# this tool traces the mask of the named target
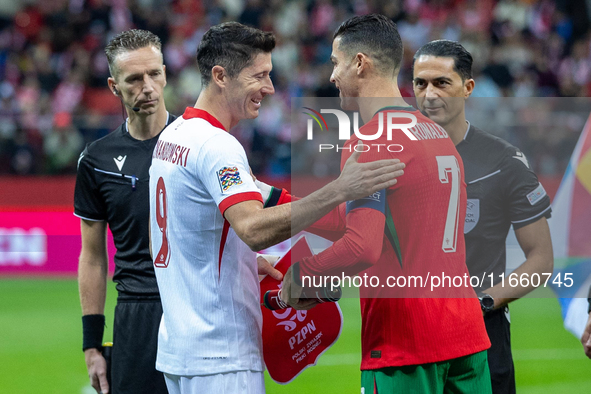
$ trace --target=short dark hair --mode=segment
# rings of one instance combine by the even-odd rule
[[[412,66],[414,71],[414,63],[420,56],[424,55],[440,57],[448,57],[454,59],[454,71],[459,74],[463,81],[472,78],[472,69],[473,59],[471,55],[462,45],[457,42],[448,40],[435,40],[424,45],[414,54]]]
[[[108,44],[105,49],[105,52],[108,60],[109,70],[112,76],[115,76],[117,70],[114,66],[116,57],[123,52],[135,50],[150,46],[152,46],[161,51],[161,42],[159,37],[149,31],[136,29],[130,29],[115,36]]]
[[[381,14],[368,14],[370,15],[356,16],[351,18],[343,22],[334,33],[333,40],[340,37],[339,50],[351,55],[361,52],[366,54],[376,60],[377,66],[384,71],[392,71],[394,74],[400,67],[403,55],[403,44],[396,25],[392,20]]]
[[[275,36],[270,32],[265,32],[255,28],[243,25],[237,22],[227,22],[212,27],[205,33],[199,46],[197,52],[197,61],[202,78],[202,85],[207,86],[212,78],[211,71],[214,66],[219,65],[225,69],[229,77],[233,78],[245,68],[251,65],[255,56],[261,53],[270,53],[274,48],[276,44]]]

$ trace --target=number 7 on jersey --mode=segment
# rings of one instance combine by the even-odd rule
[[[455,156],[450,155],[448,156],[436,156],[438,166],[439,178],[441,183],[451,183],[451,190],[446,219],[442,248],[445,253],[456,252],[458,227],[460,212],[460,177],[461,175],[459,165]]]

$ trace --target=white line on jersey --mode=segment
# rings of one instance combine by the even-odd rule
[[[476,179],[472,181],[468,182],[468,184],[472,184],[490,177],[497,174],[501,172],[500,168],[499,170],[498,170],[494,172],[477,179]]]

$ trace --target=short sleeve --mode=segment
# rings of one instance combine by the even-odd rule
[[[107,219],[105,206],[96,182],[94,171],[88,151],[88,146],[80,155],[78,163],[74,199],[74,214],[80,218],[95,221],[102,221]]]
[[[507,149],[507,154],[505,158],[502,173],[506,174],[507,179],[505,191],[508,205],[509,218],[515,229],[523,227],[536,221],[543,217],[551,218],[550,198],[535,174],[531,169],[526,157],[522,152],[515,148]]]
[[[216,203],[222,215],[230,207],[243,201],[254,200],[263,203],[261,194],[250,174],[250,167],[244,149],[236,139],[228,133],[224,133],[215,136],[206,141],[201,150],[196,170],[205,187]]]

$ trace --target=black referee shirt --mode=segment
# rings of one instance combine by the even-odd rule
[[[506,238],[511,225],[516,229],[532,223],[543,217],[549,218],[551,214],[550,199],[531,168],[525,156],[521,151],[502,139],[469,125],[468,131],[464,139],[456,147],[463,160],[468,201],[464,233],[466,245],[467,265],[471,275],[476,275],[481,279],[483,274],[494,273],[494,285],[502,280],[499,275],[505,274],[506,262]],[[485,279],[485,288],[490,287],[490,279]]]
[[[153,151],[159,136],[143,141],[133,138],[127,131],[126,122],[106,136],[86,146],[79,158],[74,200],[74,212],[77,217],[93,221],[107,221],[113,236],[116,248],[114,280],[120,297],[130,296],[157,297],[159,293],[149,249],[148,223],[149,219],[149,171]],[[167,125],[173,122],[176,117],[169,115]]]

